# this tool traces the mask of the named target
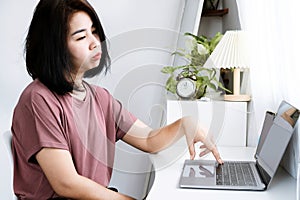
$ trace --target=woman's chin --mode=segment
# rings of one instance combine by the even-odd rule
[[[93,67],[94,68],[98,67],[100,63],[100,60],[95,60],[97,61],[91,62],[91,66],[90,64],[92,70]]]
[[[87,72],[88,70],[93,69],[97,67],[98,67],[100,62],[92,62],[94,63],[91,63],[87,66],[86,67]]]

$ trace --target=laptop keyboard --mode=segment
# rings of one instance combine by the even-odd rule
[[[257,185],[252,171],[249,163],[233,162],[226,162],[222,165],[219,165],[216,170],[217,180],[217,185],[224,185],[243,186],[255,186]]]

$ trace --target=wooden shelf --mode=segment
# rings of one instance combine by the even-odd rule
[[[202,15],[204,17],[218,16],[222,17],[223,15],[227,14],[229,10],[228,8],[223,8],[225,9],[211,10],[203,10]]]

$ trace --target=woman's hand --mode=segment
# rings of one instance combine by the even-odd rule
[[[195,147],[196,142],[201,142],[202,144],[200,147],[202,150],[199,156],[201,157],[211,152],[219,164],[223,164],[223,162],[219,153],[216,146],[208,134],[208,130],[205,130],[203,126],[197,121],[194,118],[190,117],[186,117],[182,118],[182,125],[183,131],[185,135],[189,150],[190,155],[190,159],[194,159],[196,154]]]
[[[204,150],[200,154],[201,157],[208,153],[212,152],[218,163],[222,164],[223,162],[217,149],[214,143],[207,133],[204,129],[203,125],[202,128],[198,121],[197,121],[191,117],[184,117],[168,125],[158,129],[153,130],[142,122],[143,121],[138,120],[135,122],[127,133],[123,138],[123,141],[143,151],[151,153],[155,153],[160,151],[175,143],[179,139],[183,136],[185,136],[189,149],[191,159],[195,159],[195,143],[200,142],[204,143],[199,147]]]

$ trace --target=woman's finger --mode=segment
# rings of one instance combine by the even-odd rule
[[[213,154],[215,158],[219,164],[223,164],[224,163],[223,160],[222,160],[220,155],[216,147],[214,147],[211,151]]]
[[[203,149],[204,149],[200,154],[199,156],[201,157],[211,152],[212,152],[213,155],[219,164],[223,164],[223,160],[222,160],[220,155],[215,145],[212,149],[207,148],[206,145],[201,145],[200,148]]]
[[[192,161],[195,157],[195,148],[193,143],[189,145],[189,148],[190,158]]]
[[[201,151],[199,156],[201,157],[211,152],[210,150],[206,148],[207,149],[205,149],[202,151]]]

